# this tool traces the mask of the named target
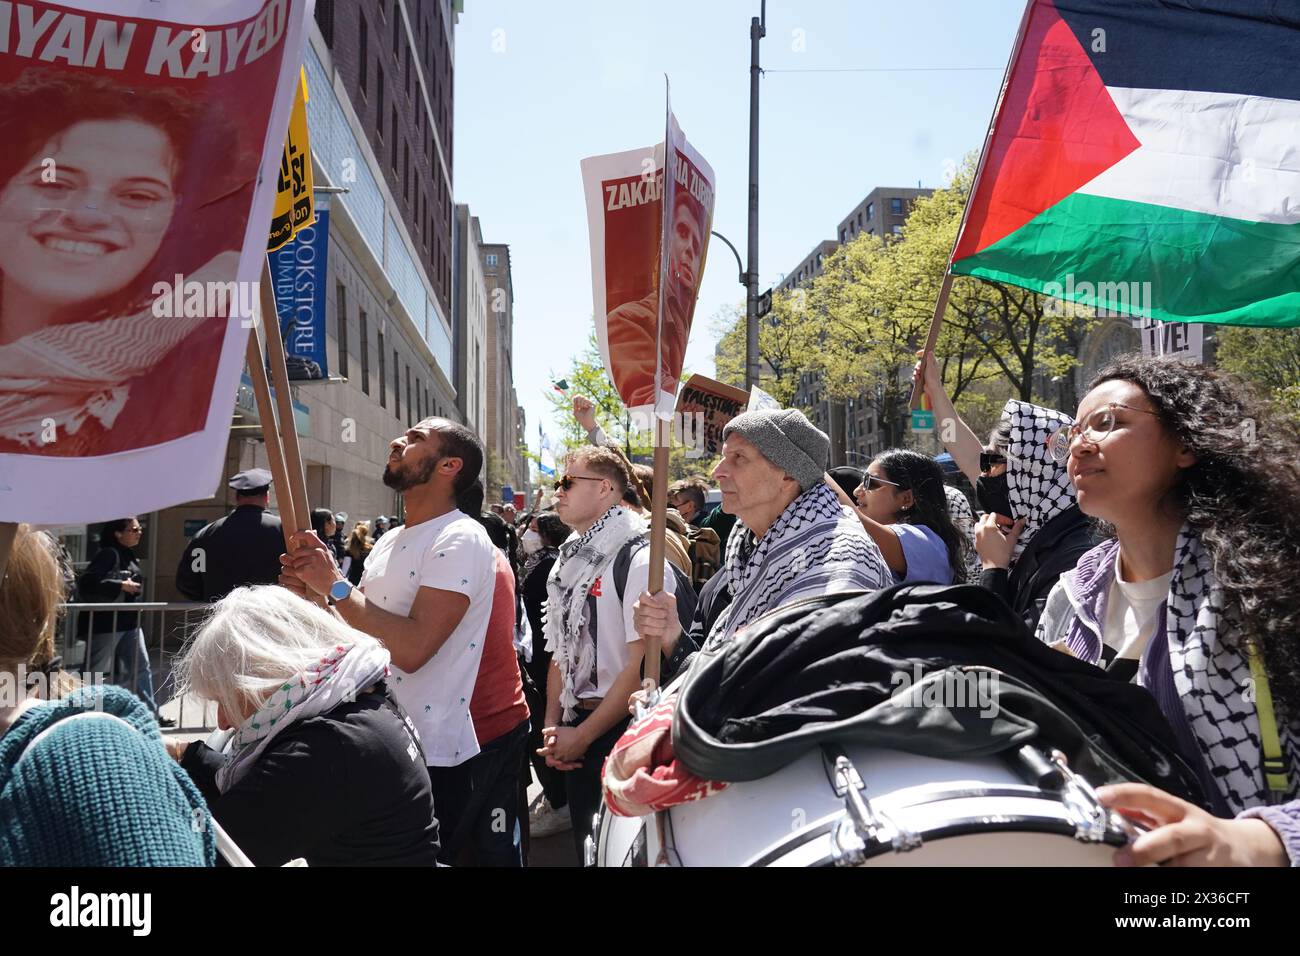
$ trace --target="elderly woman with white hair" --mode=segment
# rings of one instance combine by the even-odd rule
[[[215,702],[219,727],[232,730],[221,752],[199,741],[175,754],[205,798],[215,818],[256,865],[275,866],[302,857],[310,865],[436,865],[439,844],[431,787],[417,731],[388,688],[390,653],[377,641],[279,586],[238,587],[216,605],[210,617],[185,648],[176,666],[181,690]]]

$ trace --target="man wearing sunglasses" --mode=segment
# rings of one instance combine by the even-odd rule
[[[633,602],[647,588],[650,566],[646,521],[623,504],[622,498],[632,479],[622,455],[606,447],[584,446],[570,454],[554,494],[554,510],[574,531],[562,546],[548,579],[545,624],[546,650],[552,654],[546,685],[546,711],[542,733],[544,745],[538,752],[550,766],[562,772],[578,857],[601,804],[601,766],[628,723],[627,700],[640,684],[643,643],[633,627]],[[671,604],[678,589],[676,573],[665,559],[663,593]]]
[[[1074,567],[1080,557],[1098,542],[1092,527],[1077,506],[1075,492],[1064,465],[1050,446],[1059,429],[1072,423],[1064,413],[1016,400],[1009,400],[986,445],[959,416],[943,386],[942,375],[932,353],[923,354],[914,371],[912,382],[929,396],[944,446],[974,486],[983,514],[975,527],[975,542],[982,566],[979,583],[1005,599],[1033,630],[1060,574]]]

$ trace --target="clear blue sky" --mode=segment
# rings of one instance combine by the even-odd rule
[[[671,79],[674,111],[687,137],[712,165],[718,178],[714,226],[745,254],[748,162],[749,19],[759,13],[759,0],[663,0],[655,4],[618,0],[542,3],[535,0],[468,0],[456,30],[454,193],[480,218],[485,241],[510,244],[515,295],[514,371],[517,394],[527,413],[529,447],[536,450],[538,421],[555,436],[545,395],[587,337],[592,309],[589,246],[579,163],[586,156],[651,145],[663,138],[664,73]],[[837,223],[875,186],[941,186],[945,167],[982,142],[1024,0],[769,0],[761,58],[768,73],[760,85],[760,290],[774,285],[822,239],[833,239]],[[716,238],[711,244],[686,362],[689,370],[712,374],[715,314],[744,299],[733,255]],[[890,72],[775,72],[865,68]]]

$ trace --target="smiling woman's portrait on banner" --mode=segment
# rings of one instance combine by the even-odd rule
[[[226,283],[234,281],[258,157],[219,106],[162,86],[125,88],[104,78],[31,69],[0,91],[0,184],[0,451],[64,456],[105,454],[160,443],[204,427],[220,344],[225,334],[226,308],[218,296],[215,314],[176,314],[171,293],[159,304],[158,284]],[[219,230],[205,226],[205,219],[221,223]]]

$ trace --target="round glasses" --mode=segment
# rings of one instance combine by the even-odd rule
[[[1159,417],[1157,412],[1126,405],[1122,403],[1112,402],[1094,411],[1081,423],[1074,423],[1062,426],[1051,434],[1046,442],[1049,455],[1056,463],[1064,463],[1069,457],[1072,443],[1076,434],[1082,434],[1084,440],[1097,445],[1108,436],[1115,426],[1116,420],[1115,409],[1121,408]]]

